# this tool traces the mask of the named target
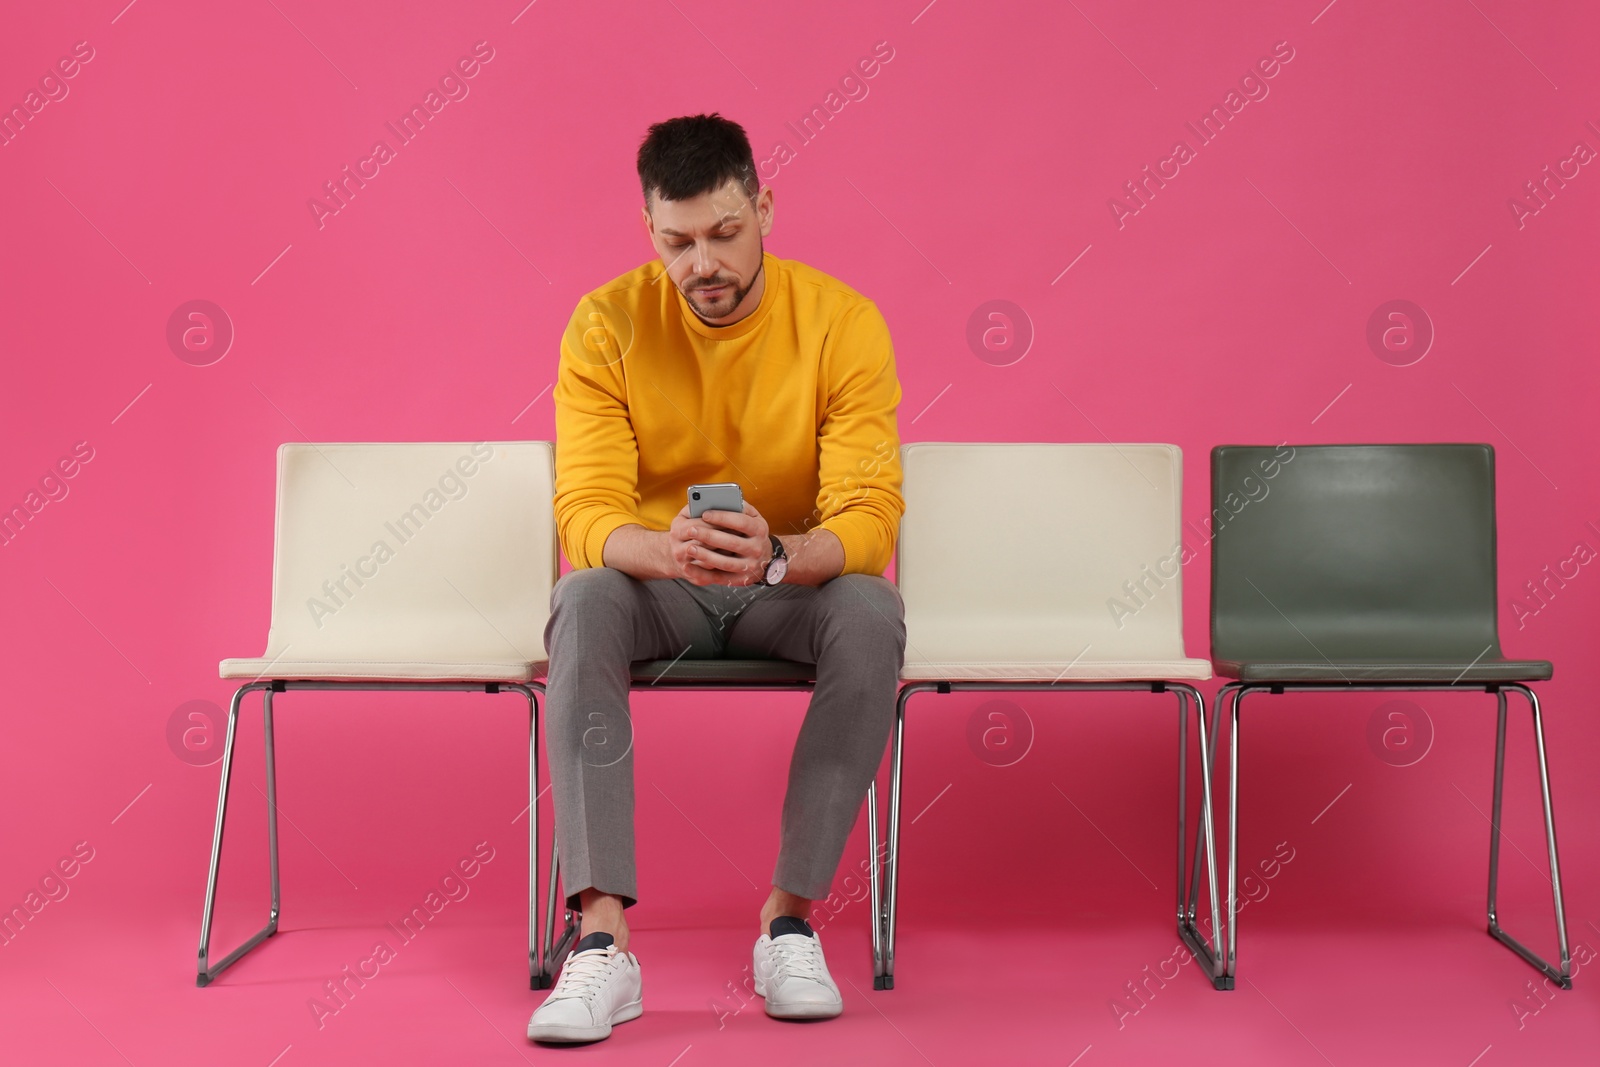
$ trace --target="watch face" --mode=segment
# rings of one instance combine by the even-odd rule
[[[767,584],[778,584],[785,575],[788,561],[786,557],[776,557],[769,564],[766,576]]]

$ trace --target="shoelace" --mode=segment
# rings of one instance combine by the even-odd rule
[[[780,985],[784,979],[790,977],[811,979],[826,985],[826,970],[818,937],[799,934],[786,934],[770,941],[777,959],[771,979]]]
[[[548,999],[569,998],[579,998],[590,1000],[597,994],[609,973],[616,952],[615,945],[600,949],[591,949],[569,955],[563,966],[560,977]]]

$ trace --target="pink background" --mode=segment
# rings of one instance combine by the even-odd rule
[[[275,448],[282,441],[549,439],[558,335],[579,295],[648,259],[632,155],[649,122],[715,108],[745,125],[761,160],[782,140],[794,157],[763,172],[777,193],[772,252],[827,270],[876,300],[893,331],[903,389],[902,440],[1174,441],[1186,450],[1186,515],[1206,513],[1208,449],[1223,442],[1489,441],[1499,450],[1502,629],[1507,653],[1555,660],[1556,680],[1543,686],[1572,942],[1600,947],[1598,737],[1587,679],[1600,611],[1600,579],[1586,566],[1529,618],[1512,611],[1524,583],[1600,539],[1593,471],[1599,171],[1587,164],[1521,226],[1507,202],[1582,142],[1600,149],[1595,9],[1579,0],[1016,4],[563,0],[414,4],[72,2],[10,6],[0,38],[0,103],[9,109],[83,39],[95,55],[0,153],[4,200],[0,502],[9,510],[80,440],[95,456],[0,554],[3,626],[0,902],[9,910],[80,840],[95,856],[0,954],[8,1021],[0,1059],[16,1063],[531,1062],[562,1054],[527,1044],[523,955],[525,717],[512,697],[288,694],[278,705],[285,932],[203,991],[192,976],[219,765],[183,762],[168,745],[167,722],[186,701],[228,702],[217,660],[260,653],[267,629]],[[1051,1062],[1473,1063],[1594,1062],[1600,988],[1583,967],[1573,992],[1515,1007],[1536,974],[1482,932],[1493,717],[1489,697],[1417,695],[1433,746],[1405,767],[1367,737],[1381,694],[1248,704],[1241,863],[1295,850],[1241,922],[1240,989],[1223,996],[1187,972],[1133,1015],[1125,984],[1171,954],[1173,714],[1153,697],[1017,698],[1035,742],[1015,765],[995,767],[966,743],[968,718],[991,694],[918,697],[910,715],[898,989],[872,994],[865,903],[851,903],[823,932],[848,1008],[836,1024],[784,1027],[734,998],[774,858],[783,778],[803,696],[645,696],[636,700],[642,902],[631,913],[651,1010],[582,1057],[637,1063],[807,1062],[848,1048],[886,1063]],[[1513,715],[1502,915],[1510,930],[1553,952],[1525,714]],[[307,1003],[481,840],[497,851],[470,891],[320,1029]],[[217,946],[230,946],[265,913],[258,704],[245,717]],[[481,40],[495,55],[420,135],[320,229],[307,204]],[[1120,229],[1107,204],[1283,40],[1295,54],[1212,142]],[[225,359],[193,367],[167,347],[168,316],[193,298],[219,304],[237,332]],[[1393,298],[1424,308],[1438,336],[1420,362],[1395,367],[1367,346],[1368,316]],[[969,316],[996,298],[1022,307],[1035,337],[1024,358],[981,358],[966,342]],[[788,129],[882,40],[894,56],[809,144]],[[1186,568],[1189,652],[1205,656],[1208,554]]]

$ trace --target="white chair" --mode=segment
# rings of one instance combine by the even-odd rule
[[[1182,634],[1181,559],[1181,450],[1165,444],[915,443],[902,446],[904,512],[898,542],[896,580],[905,604],[907,644],[894,730],[885,870],[887,904],[873,882],[875,989],[893,989],[905,709],[912,694],[927,691],[1171,692],[1179,699],[1179,748],[1177,917],[1180,937],[1203,963],[1216,989],[1232,988],[1194,920],[1199,883],[1199,842],[1192,874],[1185,878],[1187,705],[1194,704],[1202,761],[1201,815],[1214,937],[1220,930],[1211,805],[1210,760],[1215,741],[1207,735],[1203,696],[1190,682],[1212,677],[1209,661],[1187,657]]]
[[[529,965],[534,988],[550,984],[538,948],[534,893],[538,882],[537,699],[548,658],[542,640],[560,559],[553,513],[553,446],[548,442],[285,444],[279,450],[270,633],[262,657],[222,660],[221,677],[245,680],[231,698],[199,950],[197,985],[203,986],[278,929],[280,898],[273,732],[273,696],[289,690],[442,690],[522,693],[529,706]],[[268,924],[214,965],[209,962],[209,946],[236,728],[242,700],[252,690],[263,693],[271,905]]]

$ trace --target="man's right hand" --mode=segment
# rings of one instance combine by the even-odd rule
[[[616,528],[606,540],[602,555],[604,564],[641,580],[681,577],[696,585],[728,584],[729,571],[703,566],[696,562],[696,555],[716,551],[689,531],[706,525],[703,519],[689,518],[689,506],[685,504],[666,531],[652,530],[640,524],[632,523]]]

